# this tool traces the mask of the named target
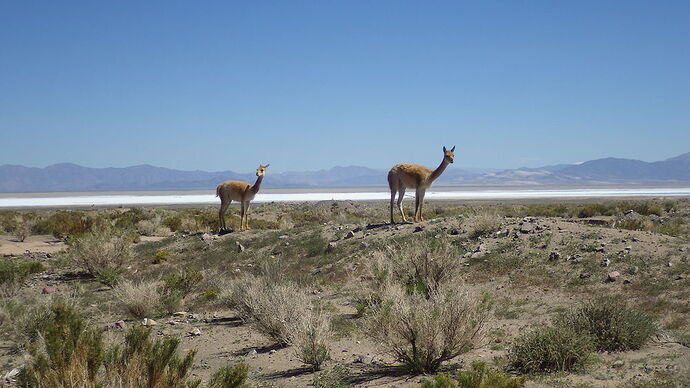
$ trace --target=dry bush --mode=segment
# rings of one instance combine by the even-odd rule
[[[137,318],[152,317],[161,304],[161,296],[158,290],[161,285],[161,281],[144,281],[136,283],[131,281],[123,281],[116,286],[114,290],[114,296],[122,305],[125,310],[133,317]]]
[[[14,235],[17,241],[24,242],[27,237],[31,235],[31,231],[34,223],[31,219],[24,216],[17,216],[15,219]]]
[[[496,212],[488,211],[481,212],[476,212],[465,219],[463,223],[468,232],[468,236],[471,238],[477,238],[487,236],[500,230],[502,223],[501,217]]]
[[[370,287],[374,297],[391,284],[401,284],[410,291],[415,291],[427,295],[431,292],[437,290],[445,284],[453,282],[458,278],[462,265],[459,259],[459,253],[447,239],[421,239],[395,246],[390,246],[385,249],[374,252],[366,264],[368,275],[371,280]]]
[[[155,220],[142,220],[136,223],[136,229],[141,235],[150,236],[155,236],[160,230],[160,219]]]
[[[328,317],[321,310],[309,310],[303,315],[301,320],[297,324],[294,331],[294,337],[293,341],[296,347],[296,354],[298,359],[304,363],[311,366],[314,371],[320,370],[322,363],[329,359],[329,349],[326,342],[332,337],[332,333]]]
[[[236,309],[241,318],[246,321],[255,323],[260,332],[283,346],[293,343],[295,329],[302,318],[309,310],[309,303],[306,293],[295,284],[287,282],[276,283],[264,277],[257,277],[249,275],[238,279],[231,283],[229,289],[224,292],[222,298],[226,306]]]
[[[416,373],[424,373],[433,372],[438,369],[442,362],[449,360],[471,349],[480,338],[480,334],[489,314],[488,303],[456,287],[444,287],[430,292],[428,296],[415,292],[409,293],[401,286],[393,284],[384,290],[381,303],[373,306],[367,320],[368,334],[372,339],[379,343],[409,370]]]
[[[581,370],[591,359],[595,347],[592,337],[586,334],[578,332],[569,327],[555,326],[536,329],[520,336],[515,340],[508,354],[508,360],[511,367],[522,373],[537,373]]]
[[[117,282],[125,264],[131,260],[132,256],[130,241],[126,236],[118,234],[113,235],[106,230],[100,230],[95,232],[87,234],[73,240],[70,249],[70,256],[75,263],[107,285],[113,287]]]

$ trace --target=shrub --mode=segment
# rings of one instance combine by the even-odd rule
[[[132,316],[136,318],[142,318],[152,316],[161,303],[161,298],[158,290],[160,286],[160,281],[143,281],[139,283],[135,283],[127,280],[118,284],[114,291],[114,296],[123,306],[126,311]]]
[[[399,285],[391,285],[384,290],[381,303],[372,307],[367,323],[369,336],[379,343],[409,370],[416,373],[426,373],[435,371],[445,361],[453,358],[471,349],[480,335],[481,330],[488,316],[489,309],[486,303],[470,296],[454,287],[445,287],[440,290],[433,290],[427,297],[418,293],[407,293]]]
[[[305,292],[293,283],[286,282],[274,283],[263,277],[246,276],[231,283],[230,289],[223,298],[227,306],[236,309],[243,320],[255,323],[259,331],[281,345],[285,346],[293,343],[295,328],[308,310],[309,303]]]
[[[165,388],[181,388],[191,386],[196,387],[201,382],[195,381],[189,381],[189,374],[196,353],[195,349],[190,351],[182,358],[178,355],[179,340],[175,338],[166,338],[151,340],[150,336],[151,330],[143,327],[133,327],[126,334],[124,347],[115,347],[107,351],[104,358],[104,362],[107,379],[113,386],[134,387]]]
[[[22,387],[72,387],[93,386],[96,379],[98,371],[103,361],[103,344],[101,332],[86,325],[83,319],[76,310],[63,301],[56,301],[49,306],[46,319],[39,328],[36,339],[42,343],[35,343],[29,348],[32,360],[27,367],[23,368],[18,376],[18,385]]]
[[[179,291],[185,296],[192,292],[195,287],[203,280],[203,275],[200,271],[192,269],[184,269],[167,274],[164,278],[164,291]]]
[[[108,286],[112,287],[116,284],[123,269],[124,264],[131,259],[132,253],[128,239],[122,235],[116,235],[112,236],[105,231],[101,230],[93,233],[87,234],[73,240],[70,250],[71,257],[75,263]]]
[[[594,345],[592,338],[588,335],[579,333],[569,327],[547,327],[532,331],[517,338],[509,352],[508,358],[511,367],[523,373],[570,371],[581,369],[590,360]]]
[[[477,238],[487,236],[500,230],[501,226],[501,218],[496,213],[488,212],[482,212],[470,216],[464,221],[468,229],[468,236],[471,238]]]
[[[375,252],[367,264],[369,276],[372,280],[372,294],[375,298],[382,290],[392,283],[403,285],[410,292],[419,292],[428,296],[430,292],[437,290],[442,286],[455,280],[459,274],[462,265],[457,258],[457,252],[447,240],[440,240],[420,239],[408,243],[402,244],[394,248],[390,247],[386,249]]]
[[[242,362],[232,367],[227,366],[221,368],[213,374],[208,384],[207,388],[238,388],[245,387],[248,374],[248,366]]]
[[[351,386],[348,382],[348,377],[349,373],[348,369],[344,366],[338,365],[327,371],[324,371],[315,375],[312,382],[313,386],[317,388],[345,388]]]
[[[329,359],[329,350],[326,342],[332,335],[329,320],[321,311],[308,311],[297,324],[293,340],[296,347],[297,358],[304,363],[311,366],[314,371],[320,370],[322,363]]]
[[[53,236],[59,239],[65,239],[70,236],[78,236],[90,232],[95,224],[92,219],[82,212],[66,211],[60,211],[50,216],[46,219],[36,225],[36,227],[42,231],[48,232],[53,234]]]
[[[168,227],[171,232],[175,232],[181,230],[182,224],[182,218],[178,215],[174,215],[176,216],[166,218],[163,222],[162,224],[167,227]]]
[[[164,250],[160,250],[155,253],[153,261],[154,264],[159,264],[164,262],[168,260],[171,255],[170,251]]]
[[[18,242],[24,242],[25,240],[31,233],[33,221],[25,216],[17,216],[15,220],[14,235]]]
[[[423,382],[420,387],[423,388],[519,388],[525,385],[525,377],[512,377],[500,371],[488,368],[485,362],[477,361],[472,363],[472,369],[468,371],[460,371],[454,376],[447,375],[442,373],[435,376],[433,381],[428,380]]]
[[[652,318],[644,314],[628,308],[623,298],[602,297],[582,304],[559,316],[556,320],[557,325],[569,327],[578,332],[590,334],[594,339],[596,349],[600,351],[617,351],[636,350],[648,342],[657,329]]]
[[[30,274],[44,271],[45,269],[44,265],[39,262],[17,262],[17,260],[5,259],[0,259],[0,290],[0,294],[13,295],[21,286]]]

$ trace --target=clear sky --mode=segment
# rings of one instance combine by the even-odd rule
[[[63,161],[94,167],[118,167],[145,164],[181,169],[253,171],[258,163],[270,162],[273,171],[312,170],[340,165],[361,165],[383,169],[401,161],[435,165],[442,158],[441,147],[457,145],[455,167],[532,167],[612,156],[654,161],[690,151],[690,1],[532,1],[423,2],[377,1],[191,1],[0,1],[0,163],[41,167]]]

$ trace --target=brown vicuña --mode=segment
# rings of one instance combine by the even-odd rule
[[[269,164],[259,166],[256,171],[257,179],[254,185],[241,181],[226,181],[218,185],[216,191],[216,196],[220,197],[221,203],[219,214],[220,231],[226,230],[225,213],[232,201],[238,201],[241,205],[240,217],[241,216],[240,230],[245,230],[249,229],[248,222],[248,214],[250,206],[250,201],[254,199],[259,190],[267,168],[269,167]]]
[[[416,188],[414,222],[424,221],[422,213],[423,202],[426,189],[444,172],[449,163],[453,163],[455,146],[448,151],[444,145],[443,150],[443,159],[440,165],[433,171],[423,166],[415,164],[398,164],[392,167],[388,174],[388,181],[391,192],[390,209],[390,223],[394,224],[393,208],[395,200],[396,192],[398,193],[397,205],[402,218],[402,222],[407,222],[405,215],[403,211],[402,204],[406,188]]]

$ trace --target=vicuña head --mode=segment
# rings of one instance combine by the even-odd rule
[[[444,145],[443,149],[444,157],[444,161],[446,161],[449,163],[453,163],[454,161],[454,151],[456,147],[454,146],[449,150],[448,151]]]
[[[259,165],[259,166],[256,170],[256,176],[264,176],[267,168],[271,165],[269,164],[265,165]]]
[[[414,222],[424,221],[422,212],[424,195],[427,188],[441,175],[448,165],[454,162],[454,157],[455,145],[449,151],[444,145],[443,150],[443,159],[440,165],[433,171],[423,166],[415,164],[398,164],[392,167],[388,175],[388,180],[391,193],[390,208],[390,222],[394,224],[393,211],[396,195],[398,196],[397,203],[403,222],[407,222],[402,206],[402,202],[406,188],[416,188],[416,200]]]

